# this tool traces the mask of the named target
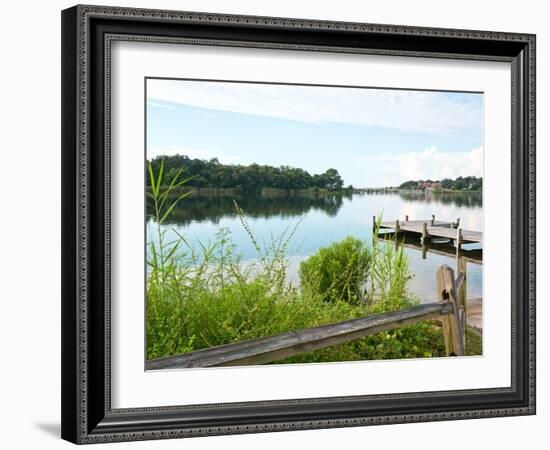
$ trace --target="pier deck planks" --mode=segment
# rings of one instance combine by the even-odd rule
[[[427,227],[428,236],[451,239],[456,239],[457,235],[457,229],[454,222],[435,220],[432,226],[432,219],[428,219],[424,220],[419,220],[399,221],[399,230],[411,233],[422,235],[423,224],[426,223]],[[462,243],[482,243],[483,233],[479,231],[461,229],[462,237]],[[388,229],[395,230],[396,225],[395,221],[391,222],[386,222],[380,223],[380,229]]]

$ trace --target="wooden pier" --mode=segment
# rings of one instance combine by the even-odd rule
[[[483,253],[481,248],[469,249],[464,248],[458,249],[455,247],[453,242],[427,242],[423,244],[417,235],[408,235],[404,233],[397,239],[394,238],[394,232],[378,233],[378,239],[384,240],[390,242],[395,243],[395,245],[413,249],[422,252],[423,259],[426,259],[427,253],[431,253],[448,257],[453,258],[457,256],[457,250],[459,250],[459,256],[465,259],[468,263],[472,263],[478,265],[482,265],[483,261]]]
[[[448,240],[453,242],[455,246],[459,248],[462,244],[478,243],[481,244],[483,239],[481,231],[465,230],[460,227],[460,218],[453,222],[437,220],[433,214],[431,219],[411,220],[406,215],[405,220],[385,221],[378,224],[375,215],[373,218],[373,230],[376,229],[380,232],[387,231],[397,233],[405,232],[407,234],[413,234],[417,235],[421,238],[421,242],[424,243],[435,238]]]

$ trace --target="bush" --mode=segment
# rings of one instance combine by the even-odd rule
[[[372,259],[372,255],[367,245],[362,240],[349,236],[343,240],[333,243],[329,246],[321,249],[316,253],[300,264],[300,276],[302,287],[305,291],[320,295],[324,301],[329,302],[343,301],[353,304],[360,304],[365,303],[365,287],[368,280]]]

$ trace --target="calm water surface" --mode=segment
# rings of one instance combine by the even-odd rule
[[[289,281],[296,282],[299,262],[321,248],[350,235],[370,241],[372,237],[372,216],[382,213],[384,221],[392,221],[398,218],[404,220],[406,214],[411,220],[431,218],[434,213],[437,219],[451,221],[459,217],[462,228],[483,231],[483,218],[481,193],[386,193],[382,194],[358,194],[321,198],[287,197],[280,198],[244,197],[236,199],[242,209],[253,233],[258,240],[268,242],[297,225],[295,233],[287,248],[287,256],[290,260]],[[171,216],[170,221],[164,224],[168,234],[174,234],[173,229],[184,235],[191,242],[212,242],[216,233],[222,228],[228,229],[243,261],[255,259],[259,256],[242,225],[236,212],[232,197],[188,197],[180,203]],[[454,258],[429,253],[423,261],[420,250],[406,248],[413,279],[408,290],[427,301],[435,301],[435,271],[443,263],[455,268]],[[482,297],[482,265],[468,263],[468,298]],[[153,222],[148,221],[148,239],[154,239]],[[477,248],[472,244],[465,248]]]

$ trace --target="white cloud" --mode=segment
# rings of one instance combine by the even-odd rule
[[[164,147],[147,149],[147,158],[152,159],[158,156],[184,155],[190,158],[195,159],[209,160],[214,158],[218,159],[221,164],[244,164],[241,157],[237,155],[230,154],[226,152],[215,149],[201,148],[189,148],[172,145]]]
[[[436,92],[396,90],[320,87],[239,83],[149,80],[147,88],[148,100],[175,103],[211,109],[293,120],[310,123],[332,122],[385,127],[395,129],[442,133],[451,133],[471,129],[480,130],[482,123],[481,104],[477,95],[457,97]]]
[[[455,178],[459,176],[482,176],[483,164],[483,152],[481,147],[472,150],[468,152],[441,152],[436,147],[432,146],[420,152],[415,152],[403,154],[399,158],[399,168],[401,176],[406,179],[430,179]]]
[[[444,178],[456,178],[460,176],[483,176],[483,148],[479,147],[469,151],[459,152],[443,152],[432,146],[421,151],[395,154],[380,154],[363,157],[358,162],[365,172],[365,180],[368,180],[367,185],[372,186],[384,186],[397,185],[407,180],[414,180],[425,179],[440,180]]]

